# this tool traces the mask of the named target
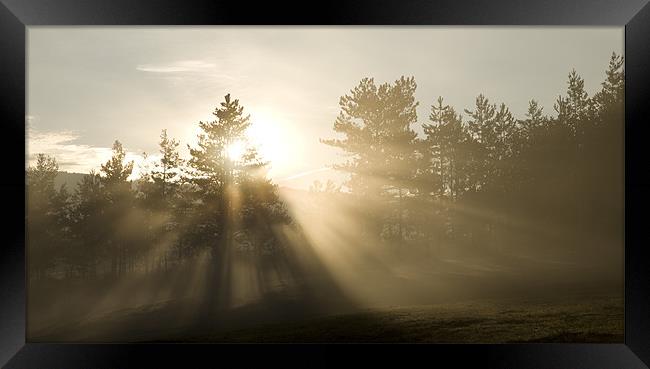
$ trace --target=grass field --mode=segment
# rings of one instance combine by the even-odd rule
[[[572,301],[547,303],[539,301],[510,300],[490,301],[476,301],[448,304],[370,309],[354,313],[308,319],[297,322],[266,325],[214,334],[207,333],[186,337],[176,337],[183,341],[208,342],[355,342],[477,343],[550,342],[623,342],[623,303],[621,298],[603,297],[577,298]]]
[[[597,281],[598,272],[573,268],[564,272],[545,265],[534,270],[535,264],[519,262],[512,268],[468,270],[473,264],[442,265],[434,269],[408,267],[383,270],[358,271],[357,288],[352,294],[340,293],[336,284],[313,281],[308,284],[272,290],[257,299],[243,304],[207,309],[202,296],[179,298],[179,290],[191,286],[178,279],[141,281],[124,284],[115,294],[107,293],[107,287],[91,283],[84,287],[65,284],[50,287],[56,294],[32,289],[28,327],[29,342],[345,342],[494,343],[533,342],[602,343],[623,342],[624,310],[620,282],[606,276]]]

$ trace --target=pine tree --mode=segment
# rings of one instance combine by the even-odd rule
[[[624,68],[624,57],[620,56],[613,52],[606,73],[606,79],[602,83],[602,89],[593,97],[598,106],[598,110],[602,111],[613,105],[620,104],[624,99],[624,85],[625,81]]]
[[[472,155],[475,160],[472,172],[471,182],[475,188],[480,189],[484,187],[490,180],[495,171],[493,159],[496,148],[497,138],[495,126],[496,108],[496,104],[491,104],[485,96],[481,94],[476,98],[474,111],[465,109],[465,113],[469,115],[468,126],[468,130],[472,139],[477,144],[474,145]]]
[[[518,180],[523,181],[532,182],[545,171],[547,166],[545,163],[550,159],[547,151],[550,146],[549,137],[552,132],[550,130],[550,119],[544,114],[543,109],[536,100],[530,100],[525,118],[519,121],[520,133],[517,142],[519,152],[517,160]]]
[[[528,109],[525,115],[526,119],[520,121],[522,139],[528,141],[532,140],[538,131],[544,127],[547,119],[544,115],[543,111],[543,107],[539,106],[538,102],[534,99],[529,101]]]
[[[332,139],[320,140],[325,144],[342,149],[350,158],[346,163],[335,166],[335,168],[350,172],[351,178],[346,185],[353,193],[378,204],[380,197],[397,200],[393,210],[396,214],[397,228],[396,236],[401,239],[404,237],[404,200],[414,186],[418,146],[417,135],[411,126],[417,122],[417,103],[414,95],[417,86],[413,77],[402,77],[392,84],[386,83],[377,86],[372,78],[365,78],[347,95],[341,97],[339,103],[341,111],[334,124],[334,131],[344,135],[343,139]]]
[[[246,172],[264,165],[258,157],[256,150],[248,144],[245,133],[250,125],[250,115],[244,115],[244,107],[240,105],[238,99],[234,99],[228,94],[213,113],[217,120],[206,122],[198,122],[202,131],[198,137],[198,148],[189,147],[191,157],[188,164],[193,170],[192,176],[193,182],[199,186],[206,193],[222,193],[228,183],[237,183],[240,176],[244,176]],[[240,157],[233,158],[229,157],[229,151],[233,145],[239,145],[242,152]]]
[[[105,164],[101,165],[102,181],[106,189],[109,196],[112,200],[117,201],[115,197],[121,195],[130,191],[130,186],[128,179],[132,172],[134,163],[133,161],[125,162],[126,153],[121,143],[117,139],[112,146],[112,156]]]
[[[424,146],[423,157],[423,169],[420,173],[420,183],[424,184],[421,191],[426,195],[424,199],[425,207],[420,206],[418,217],[420,222],[419,227],[426,236],[429,253],[433,244],[440,250],[442,240],[448,231],[453,233],[452,220],[453,207],[451,203],[461,198],[466,186],[466,174],[469,167],[467,144],[470,138],[463,125],[461,116],[451,106],[444,104],[443,98],[439,97],[436,104],[432,104],[428,123],[423,124],[425,138],[422,142]]]
[[[28,247],[28,259],[30,271],[30,280],[39,280],[45,277],[47,273],[54,265],[57,244],[60,240],[56,205],[57,192],[54,185],[54,180],[58,172],[58,165],[54,157],[38,153],[36,165],[28,169],[27,174],[27,225]]]
[[[134,205],[134,199],[130,181],[128,179],[132,172],[134,161],[125,162],[126,153],[121,143],[116,140],[113,145],[113,152],[112,156],[105,164],[101,165],[101,180],[109,205],[106,210],[108,220],[108,224],[112,229],[111,237],[108,238],[111,252],[111,270],[114,276],[119,276],[123,274],[132,267],[133,263],[132,256],[136,253],[135,249],[136,245],[130,244],[128,236],[124,227],[125,225],[122,220],[128,215]]]
[[[159,195],[159,199],[165,202],[174,195],[176,188],[175,179],[178,178],[183,161],[180,157],[178,150],[179,142],[176,140],[168,137],[166,129],[163,129],[160,136],[159,146],[161,158],[155,165],[154,169],[151,171],[150,176],[156,187],[156,191]]]
[[[578,150],[582,147],[585,133],[593,123],[594,103],[589,97],[584,87],[584,80],[574,69],[568,74],[567,89],[567,93],[566,97],[559,96],[555,104],[554,108],[558,115],[557,117],[558,123],[568,127]]]
[[[198,144],[196,148],[189,147],[191,157],[188,163],[191,170],[189,179],[194,185],[196,190],[195,195],[200,205],[195,211],[199,218],[197,222],[212,234],[218,236],[220,243],[208,238],[204,241],[212,246],[213,254],[219,244],[227,246],[219,248],[223,251],[231,245],[235,226],[247,213],[255,196],[246,193],[245,189],[255,187],[262,190],[254,184],[266,183],[265,191],[275,192],[274,188],[264,176],[263,168],[266,164],[259,157],[256,150],[247,142],[246,131],[250,125],[250,116],[244,114],[244,108],[237,99],[232,99],[228,93],[213,114],[217,118],[209,122],[198,122],[202,131],[198,137]],[[238,155],[233,155],[233,145],[237,145]]]
[[[73,212],[73,251],[77,266],[82,275],[89,277],[97,276],[99,263],[103,258],[111,256],[107,247],[111,231],[107,214],[109,203],[102,184],[102,180],[99,174],[92,170],[78,183],[75,193]]]
[[[582,217],[583,222],[589,220],[583,225],[584,229],[599,229],[603,235],[620,235],[622,231],[623,206],[620,200],[624,192],[623,180],[624,176],[624,120],[625,116],[624,101],[624,58],[613,53],[600,91],[596,93],[592,99],[594,103],[593,122],[585,132],[584,148],[578,163],[582,171],[580,186],[582,190],[580,194],[584,199],[585,208],[590,210],[588,214]]]
[[[55,158],[41,153],[37,154],[36,167],[30,167],[27,174],[27,183],[30,193],[30,200],[34,202],[34,206],[45,205],[53,195],[55,190],[54,181],[58,171],[58,164]]]
[[[475,176],[473,181],[478,189],[486,186],[503,188],[502,183],[508,180],[512,173],[514,164],[512,160],[518,153],[519,149],[517,145],[519,130],[517,123],[512,114],[503,102],[499,106],[491,104],[487,98],[482,94],[477,97],[474,110],[465,110],[469,117],[468,128],[472,138],[475,142],[473,155],[477,159],[476,166],[472,172]]]
[[[443,97],[439,97],[436,105],[432,105],[429,117],[430,124],[423,124],[423,129],[426,136],[425,140],[432,157],[432,165],[431,172],[440,179],[441,186],[439,194],[454,199],[461,195],[465,186],[463,175],[470,168],[464,164],[468,163],[467,156],[467,142],[469,138],[463,126],[462,119],[450,105],[444,105]]]

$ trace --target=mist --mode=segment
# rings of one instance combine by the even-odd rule
[[[567,87],[548,110],[533,99],[521,117],[481,93],[462,109],[449,105],[442,96],[432,101],[418,101],[416,78],[406,75],[387,83],[366,76],[338,99],[338,114],[328,135],[318,138],[319,144],[335,149],[342,155],[327,166],[344,180],[314,181],[308,190],[279,185],[268,174],[273,162],[251,139],[253,120],[245,103],[226,91],[208,120],[198,121],[196,139],[185,144],[189,156],[180,155],[181,143],[161,127],[156,157],[133,178],[135,164],[120,141],[115,139],[109,159],[70,185],[62,184],[56,156],[38,152],[27,173],[28,342],[617,342],[622,340],[623,304],[623,136],[624,58],[613,52],[600,90],[590,95],[585,89],[585,81],[575,70],[567,72]],[[422,104],[429,108],[426,117],[418,112]]]

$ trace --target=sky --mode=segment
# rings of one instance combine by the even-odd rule
[[[624,27],[216,27],[205,27],[29,27],[27,58],[27,165],[33,164],[36,153],[54,155],[62,171],[86,173],[109,159],[113,140],[120,139],[128,153],[127,159],[136,161],[134,179],[143,163],[143,152],[149,153],[149,161],[157,159],[159,135],[162,129],[181,142],[181,155],[188,156],[187,144],[195,146],[199,121],[213,120],[212,112],[228,93],[237,98],[251,116],[250,140],[271,163],[269,175],[280,186],[307,188],[315,180],[341,182],[346,176],[331,169],[331,165],[345,160],[340,151],[320,143],[318,139],[338,137],[331,128],[339,111],[338,101],[365,77],[373,77],[377,83],[392,82],[403,76],[414,76],[418,86],[415,96],[419,102],[417,132],[427,120],[431,106],[440,95],[459,112],[473,107],[476,96],[482,93],[494,103],[504,102],[517,117],[523,117],[530,99],[539,100],[546,113],[553,114],[553,104],[558,95],[565,92],[568,73],[574,68],[585,80],[585,87],[590,96],[599,89],[612,52],[623,55]]]

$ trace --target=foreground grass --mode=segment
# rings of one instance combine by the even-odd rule
[[[569,342],[595,342],[604,343],[623,342],[623,298],[601,297],[584,298],[575,298],[571,301],[553,302],[522,300],[477,301],[461,303],[421,306],[391,307],[361,311],[357,313],[309,319],[297,322],[266,325],[221,333],[209,334],[178,338],[182,341],[207,342],[312,342],[370,342],[461,343]]]

